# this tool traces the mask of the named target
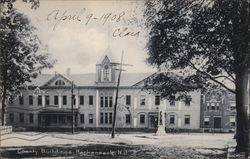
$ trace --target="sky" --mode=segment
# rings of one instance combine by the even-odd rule
[[[146,45],[148,32],[145,28],[141,26],[143,19],[143,1],[116,0],[94,1],[84,0],[86,1],[70,0],[66,1],[50,0],[40,0],[40,7],[35,10],[30,9],[31,5],[20,1],[16,2],[15,6],[19,12],[24,13],[31,21],[32,25],[38,28],[36,32],[43,44],[48,46],[48,51],[53,59],[56,59],[57,61],[53,69],[43,71],[42,73],[65,73],[67,68],[71,68],[71,73],[77,74],[86,73],[95,73],[95,66],[97,62],[105,53],[108,47],[110,47],[111,53],[109,53],[116,62],[120,62],[122,52],[124,52],[123,63],[133,65],[125,67],[127,73],[148,72],[153,72],[157,70],[146,63],[147,53]]]

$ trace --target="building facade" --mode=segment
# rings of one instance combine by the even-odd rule
[[[117,80],[117,63],[113,62],[108,56],[103,56],[100,61],[96,64],[96,73],[90,74],[55,74],[53,75],[43,74],[31,82],[30,90],[22,90],[22,95],[17,98],[14,102],[9,104],[7,108],[7,123],[16,127],[22,127],[28,129],[37,129],[44,130],[55,129],[55,130],[71,128],[72,122],[72,112],[71,105],[73,104],[75,124],[76,129],[83,130],[110,130],[113,120],[113,112],[115,99]],[[156,130],[157,126],[161,122],[165,122],[166,129],[191,130],[200,130],[200,91],[190,92],[190,102],[178,101],[170,102],[157,95],[142,89],[144,80],[153,76],[149,73],[123,73],[121,77],[117,108],[116,128],[126,130]],[[163,108],[161,113],[166,117],[164,121],[159,120],[159,107]]]
[[[201,96],[201,127],[204,132],[234,132],[236,125],[236,108],[235,95],[227,91],[216,90],[205,93],[204,92]]]

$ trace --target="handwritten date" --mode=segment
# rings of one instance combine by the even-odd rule
[[[79,11],[78,11],[73,14],[67,12],[69,11],[66,10],[62,12],[59,10],[58,9],[54,10],[48,14],[46,20],[49,21],[55,21],[55,23],[53,27],[53,30],[55,30],[59,24],[63,21],[73,21],[84,22],[85,25],[88,25],[91,21],[95,20],[100,22],[103,26],[104,25],[109,21],[117,22],[117,23],[121,21],[122,18],[125,14],[125,12],[123,11],[118,14],[110,13],[110,12],[102,14],[100,17],[96,16],[92,13],[89,13],[85,14],[86,10],[86,8],[84,8]]]

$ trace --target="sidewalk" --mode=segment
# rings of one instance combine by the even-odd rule
[[[114,144],[121,143],[129,145],[142,145],[169,146],[194,147],[222,148],[227,147],[229,141],[233,142],[232,137],[234,136],[231,134],[221,134],[199,133],[191,133],[187,134],[183,133],[179,134],[167,134],[164,136],[156,136],[152,133],[130,134],[119,134],[113,139],[110,138],[111,134],[101,134],[85,133],[87,132],[81,133],[77,133],[73,135],[69,133],[49,133],[27,132],[13,132],[13,133],[2,136],[1,141],[1,147],[24,146],[39,146],[44,145],[67,144],[101,144]]]

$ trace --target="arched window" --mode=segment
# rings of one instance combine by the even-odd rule
[[[55,83],[56,86],[64,86],[65,84],[65,82],[61,80],[57,80]]]
[[[109,74],[110,74],[109,70],[109,66],[107,65],[104,66],[103,75],[103,80],[105,81],[109,81]]]

